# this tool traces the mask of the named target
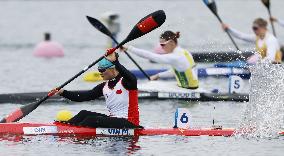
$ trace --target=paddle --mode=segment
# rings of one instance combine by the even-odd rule
[[[110,37],[118,46],[119,43],[118,42],[113,36],[106,26],[104,25],[98,20],[94,18],[87,16],[88,21],[97,29],[104,34]],[[145,76],[146,77],[147,77],[149,81],[150,79],[150,78],[146,73],[138,64],[125,49],[124,51],[125,53],[132,61],[139,69]]]
[[[114,48],[107,50],[106,56],[112,53],[117,49],[126,43],[142,36],[148,33],[157,28],[163,24],[166,18],[164,11],[160,10],[157,11],[152,13],[140,20],[134,27],[126,38]],[[29,104],[17,109],[17,110],[13,112],[9,115],[1,120],[0,123],[15,122],[21,119],[30,113],[34,110],[42,103],[57,92],[56,90],[60,90],[61,89],[76,78],[89,69],[105,57],[101,55],[101,57],[92,63],[77,74],[61,85],[54,90],[50,91],[47,96],[46,96],[39,101],[34,103]]]
[[[216,4],[214,0],[203,0],[203,1],[215,16],[216,16],[220,23],[224,23],[223,22],[219,16],[217,12],[217,8]],[[234,45],[239,52],[240,50],[230,34],[226,29],[226,32],[229,37]]]
[[[272,19],[272,17],[270,7],[270,0],[261,0],[263,4],[264,4],[268,11],[271,25],[272,27],[273,34],[276,38],[276,34],[275,30],[274,25],[271,19]]]

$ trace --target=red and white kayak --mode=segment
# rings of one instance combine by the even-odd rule
[[[162,128],[156,129],[158,128],[134,129],[128,129],[106,128],[91,128],[75,126],[58,122],[50,123],[45,124],[39,123],[0,123],[0,134],[6,134],[29,135],[77,135],[100,136],[141,136],[164,135],[169,135],[192,136],[232,136],[236,130],[233,128],[224,128],[220,129],[208,128],[188,129],[170,128]],[[284,135],[284,132],[281,132],[280,135]]]
[[[70,134],[81,135],[104,136],[119,136],[150,135],[148,136],[155,135],[173,135],[194,136],[200,136],[204,135],[211,136],[230,136],[234,133],[234,129],[230,128],[231,129],[213,129],[209,128],[195,129],[188,129],[170,128],[158,129],[154,128],[148,129],[128,129],[106,128],[91,128],[75,126],[58,122],[50,123],[45,124],[39,123],[0,123],[0,134],[8,134],[31,135],[42,135],[46,134],[53,135],[66,135]]]

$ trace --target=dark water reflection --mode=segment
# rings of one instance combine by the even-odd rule
[[[0,141],[1,141],[0,145],[4,144],[9,146],[9,148],[17,149],[17,147],[26,146],[34,146],[38,147],[40,145],[45,145],[48,147],[49,145],[62,146],[69,145],[67,146],[71,147],[77,146],[76,147],[85,149],[87,148],[93,152],[114,155],[129,155],[136,154],[134,153],[142,148],[137,144],[139,140],[139,136],[127,137],[106,137],[84,136],[64,136],[44,135],[32,136],[14,135],[10,134],[8,135],[0,135]],[[50,150],[53,151],[52,147]],[[68,151],[68,148],[64,148],[67,150]],[[73,150],[69,150],[70,152]]]

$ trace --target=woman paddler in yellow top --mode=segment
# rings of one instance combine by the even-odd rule
[[[270,33],[267,29],[267,21],[262,18],[258,18],[254,20],[252,28],[254,32],[254,34],[247,34],[237,31],[239,30],[234,29],[223,23],[222,22],[222,27],[225,31],[226,30],[235,37],[248,42],[255,42],[256,46],[256,50],[261,58],[262,59],[267,59],[271,61],[273,63],[281,63],[282,54],[280,50],[280,46],[278,41],[274,35]]]
[[[178,46],[178,42],[177,40],[180,36],[179,32],[175,33],[171,31],[166,31],[160,35],[160,44],[165,53],[161,54],[154,53],[146,50],[140,49],[137,48],[132,46],[124,47],[127,51],[135,54],[143,58],[145,58],[154,61],[154,62],[168,64],[172,66],[172,70],[165,71],[152,76],[151,77],[152,80],[156,80],[160,78],[167,77],[168,77],[174,74],[178,83],[178,86],[183,88],[192,89],[196,89],[199,87],[199,83],[197,75],[197,71],[195,67],[196,65],[194,60],[191,54],[186,50]]]

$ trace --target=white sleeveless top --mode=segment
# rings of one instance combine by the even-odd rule
[[[103,94],[105,98],[107,107],[109,112],[110,112],[110,116],[122,118],[128,118],[129,97],[129,91],[123,87],[122,82],[122,78],[121,78],[114,87],[113,89],[109,88],[108,85],[108,80],[106,83],[103,89]]]

